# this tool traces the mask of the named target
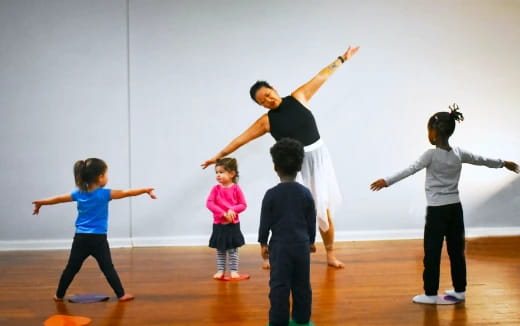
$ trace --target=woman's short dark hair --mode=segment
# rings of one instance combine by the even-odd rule
[[[251,86],[250,91],[250,95],[252,99],[254,102],[259,103],[256,101],[256,97],[255,97],[257,92],[260,88],[264,87],[268,88],[273,89],[273,88],[268,82],[259,80],[254,84]]]
[[[303,145],[299,141],[289,138],[283,138],[278,141],[271,147],[270,152],[274,164],[277,171],[282,175],[295,177],[296,175],[301,169],[304,157],[304,152]]]
[[[455,123],[456,121],[460,122],[464,120],[463,113],[459,112],[459,108],[456,103],[451,106],[449,106],[450,112],[438,112],[431,116],[428,122],[428,128],[433,129],[440,135],[446,137],[450,137],[453,133],[455,129]]]

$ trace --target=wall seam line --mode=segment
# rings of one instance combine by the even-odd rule
[[[130,73],[131,75],[130,66],[130,0],[126,0],[126,46],[127,68],[127,115],[128,123],[127,121],[128,139],[128,176],[129,188],[132,188],[132,148],[131,125],[131,82]],[[132,248],[134,244],[133,241],[133,207],[132,203],[134,199],[130,198],[129,203],[129,237]]]

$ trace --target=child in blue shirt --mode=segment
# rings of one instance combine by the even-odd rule
[[[61,276],[54,300],[62,301],[66,291],[75,276],[80,269],[85,259],[92,255],[98,263],[107,280],[117,296],[119,301],[126,301],[134,299],[133,295],[125,292],[118,275],[113,265],[107,238],[108,212],[108,204],[110,200],[140,195],[146,193],[153,199],[157,198],[153,193],[153,188],[144,188],[121,190],[114,190],[104,188],[108,181],[107,165],[103,160],[96,158],[77,161],[74,166],[74,177],[78,189],[69,194],[62,195],[34,201],[34,215],[38,214],[41,206],[76,201],[78,213],[76,221],[76,230],[68,262]]]

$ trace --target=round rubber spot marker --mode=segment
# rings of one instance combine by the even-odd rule
[[[68,298],[68,301],[74,303],[92,303],[96,302],[107,301],[109,298],[109,296],[104,294],[78,294],[80,295],[75,295]]]
[[[86,317],[78,316],[63,315],[57,314],[59,315],[54,315],[50,317],[44,322],[44,326],[81,326],[88,325],[91,321],[91,319]]]

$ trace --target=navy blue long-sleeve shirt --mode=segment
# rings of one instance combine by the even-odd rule
[[[269,232],[271,232],[270,244],[277,243],[297,243],[306,242],[314,245],[316,232],[316,213],[314,201],[309,190],[298,182],[282,182],[267,191],[263,198],[261,212],[258,240],[262,245],[266,245],[269,237]]]

